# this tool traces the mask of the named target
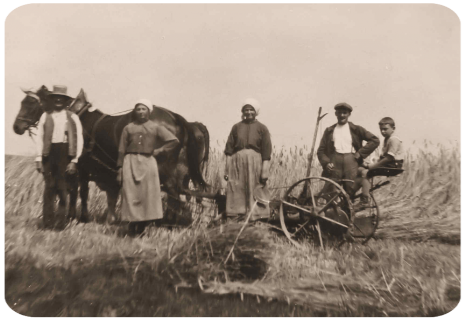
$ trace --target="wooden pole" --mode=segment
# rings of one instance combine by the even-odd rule
[[[318,115],[315,129],[313,139],[311,151],[308,158],[309,159],[308,163],[307,172],[307,177],[309,177],[311,173],[312,164],[313,160],[313,156],[315,147],[316,140],[318,132],[319,123],[320,121],[326,114],[322,115],[324,116],[319,116],[321,115],[322,107],[319,107]]]
[[[316,125],[313,138],[311,150],[308,159],[307,173],[306,176],[310,178],[311,173],[313,158],[316,140],[318,132],[319,123],[323,117],[327,115],[327,113],[321,116],[322,107],[319,107],[318,116],[317,118]],[[308,198],[309,185],[309,181],[307,181],[304,186],[303,194],[307,196]]]

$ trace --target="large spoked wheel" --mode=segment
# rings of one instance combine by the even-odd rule
[[[298,241],[309,237],[313,237],[317,236],[321,245],[323,245],[323,239],[335,239],[339,241],[343,241],[344,237],[348,232],[354,217],[353,213],[352,204],[348,195],[340,185],[329,179],[321,177],[308,177],[297,182],[288,189],[281,203],[279,212],[281,225],[283,231],[289,240],[296,246],[300,246]]]
[[[362,244],[367,243],[374,235],[379,223],[380,211],[379,207],[372,193],[370,193],[369,204],[367,208],[361,211],[355,213],[353,223],[353,231],[352,233],[353,237],[362,239]]]

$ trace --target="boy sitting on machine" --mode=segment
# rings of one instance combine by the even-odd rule
[[[354,206],[355,211],[361,211],[369,206],[369,197],[370,183],[367,176],[369,170],[380,168],[394,168],[401,169],[403,165],[403,150],[402,141],[394,134],[395,130],[395,123],[393,119],[389,117],[384,117],[379,122],[379,126],[382,136],[385,137],[382,149],[382,154],[377,162],[369,164],[365,162],[363,164],[358,170],[358,176],[355,182],[355,190],[358,190],[361,186],[362,192],[360,202]]]

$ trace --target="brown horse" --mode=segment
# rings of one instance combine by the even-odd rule
[[[78,114],[82,123],[84,136],[84,149],[78,164],[82,210],[80,221],[85,222],[89,221],[87,205],[89,181],[94,181],[98,187],[107,193],[108,211],[103,215],[104,220],[116,219],[115,209],[120,187],[116,180],[116,162],[118,155],[119,138],[124,127],[132,121],[132,113],[116,116],[109,116],[99,110],[89,111],[90,106],[82,89],[78,96],[71,105],[69,110]],[[163,189],[168,195],[168,221],[175,222],[176,214],[180,208],[179,196],[184,190],[184,181],[191,178],[195,185],[202,187],[206,186],[201,171],[199,160],[202,148],[199,144],[195,135],[193,127],[180,115],[158,106],[154,106],[150,119],[160,125],[164,126],[174,134],[180,142],[179,146],[169,154],[162,158],[157,158],[161,184]],[[51,92],[43,86],[35,92],[25,89],[26,96],[21,103],[21,108],[18,114],[13,127],[16,134],[21,134],[37,124],[43,112],[50,110],[47,97]]]

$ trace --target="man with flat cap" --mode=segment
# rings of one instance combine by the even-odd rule
[[[55,85],[49,97],[50,103],[53,108],[50,112],[46,112],[41,116],[38,126],[36,146],[37,150],[36,164],[37,172],[44,174],[45,185],[43,203],[43,218],[44,228],[63,227],[67,218],[75,218],[75,203],[77,195],[77,188],[78,184],[77,175],[77,163],[83,148],[83,141],[82,126],[78,116],[65,109],[73,99],[67,95],[67,87]],[[70,212],[68,217],[66,211],[68,193],[72,190],[73,198],[69,207]],[[55,219],[55,201],[57,194],[59,198],[57,214]]]
[[[363,163],[363,159],[367,158],[378,146],[380,142],[376,136],[365,129],[348,121],[353,109],[348,103],[337,103],[334,108],[337,119],[337,123],[327,128],[322,137],[317,153],[318,158],[323,168],[323,177],[334,179],[346,179],[355,181],[358,171],[358,167]],[[348,193],[352,198],[357,190],[354,190],[354,183],[350,182],[342,182],[344,188]],[[361,198],[361,203],[367,203],[369,199]],[[363,146],[363,141],[368,142]]]

